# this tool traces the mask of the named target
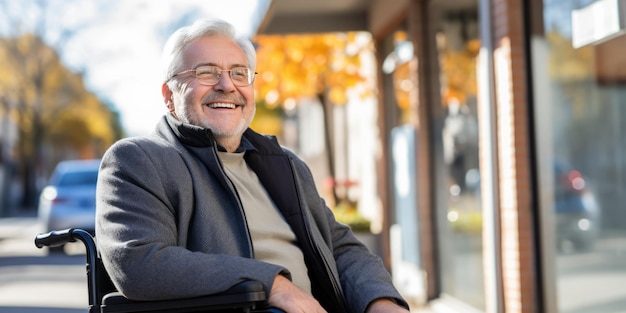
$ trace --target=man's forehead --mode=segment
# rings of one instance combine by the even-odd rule
[[[221,36],[203,36],[187,44],[182,51],[182,56],[186,62],[199,63],[213,63],[218,65],[225,62],[228,65],[236,64],[243,65],[247,65],[247,60],[243,50],[232,38]]]

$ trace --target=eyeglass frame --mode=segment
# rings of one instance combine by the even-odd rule
[[[188,72],[194,72],[194,76],[197,81],[202,85],[207,86],[213,86],[217,85],[220,81],[223,74],[223,72],[228,72],[228,76],[231,80],[235,86],[241,87],[245,87],[249,86],[253,84],[258,73],[254,72],[250,68],[243,66],[236,66],[230,69],[222,69],[217,66],[213,65],[203,64],[191,69],[185,70],[177,73],[173,75],[167,80],[168,82],[174,78]],[[217,73],[217,79],[216,83],[212,84],[208,84],[204,83],[199,79],[198,80],[198,75],[197,70],[202,67],[212,67],[218,69]],[[231,76],[231,72],[236,69],[246,69],[251,77],[250,82],[244,85],[238,85],[236,80],[233,80]]]

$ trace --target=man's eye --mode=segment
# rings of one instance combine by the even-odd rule
[[[196,75],[199,76],[201,76],[214,75],[215,73],[208,71],[196,71]]]
[[[234,78],[242,78],[242,79],[247,77],[246,71],[244,70],[240,70],[236,69],[231,71],[231,76]]]
[[[197,69],[196,70],[196,75],[199,76],[209,76],[209,75],[213,76],[218,74],[219,73],[217,70],[209,68],[201,67]]]

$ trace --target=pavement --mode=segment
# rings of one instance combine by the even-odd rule
[[[34,240],[35,235],[42,230],[36,217],[11,217],[7,218],[0,218],[0,257],[11,255],[15,255],[17,253],[23,253],[23,247],[21,247],[24,243],[25,239],[29,237]],[[14,245],[21,245],[19,249]],[[33,242],[32,247],[36,249]]]
[[[47,249],[39,249],[35,247],[34,242],[35,235],[43,230],[36,216],[26,214],[16,217],[0,218],[0,313],[84,313],[88,305],[87,300],[85,265],[84,256],[76,255],[60,256],[47,256]]]

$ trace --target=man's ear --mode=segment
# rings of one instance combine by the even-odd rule
[[[164,101],[165,104],[169,111],[173,113],[175,109],[174,104],[172,98],[173,93],[167,85],[167,83],[163,83],[162,88],[162,93]]]

